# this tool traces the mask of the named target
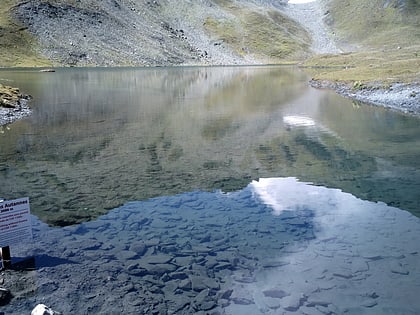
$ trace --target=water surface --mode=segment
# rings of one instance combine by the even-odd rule
[[[48,223],[62,226],[92,219],[128,201],[173,194],[200,189],[210,191],[217,189],[232,191],[242,189],[253,179],[264,177],[292,176],[321,185],[342,189],[364,199],[385,202],[420,215],[420,149],[420,119],[378,108],[356,104],[331,92],[315,90],[307,86],[307,77],[295,68],[275,67],[120,69],[65,69],[52,73],[1,71],[0,77],[33,96],[34,114],[29,118],[2,129],[0,136],[0,181],[8,184],[0,186],[0,196],[9,199],[28,195],[32,200],[33,212]]]
[[[31,71],[0,71],[0,82],[18,86],[25,92],[33,95],[33,116],[0,129],[0,196],[7,199],[30,196],[33,219],[34,243],[11,247],[14,263],[33,257],[35,269],[8,271],[3,276],[15,296],[9,305],[0,308],[5,314],[28,314],[37,303],[44,303],[65,314],[419,314],[420,306],[417,296],[420,288],[420,195],[420,119],[351,101],[328,91],[308,88],[306,76],[294,67],[218,67],[208,68],[110,69],[59,69],[54,74]]]

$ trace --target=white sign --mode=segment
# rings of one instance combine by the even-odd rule
[[[32,229],[30,213],[29,197],[0,202],[0,247],[15,245],[23,241],[32,239]]]

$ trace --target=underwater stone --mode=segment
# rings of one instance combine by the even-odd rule
[[[152,255],[144,257],[143,257],[142,261],[143,261],[147,264],[165,264],[171,261],[173,257],[169,255],[163,254],[159,254],[155,255]]]
[[[142,256],[146,253],[147,249],[147,247],[145,243],[141,241],[140,242],[136,242],[130,245],[129,250],[137,253],[137,255]]]
[[[241,297],[235,297],[231,299],[234,304],[243,305],[248,305],[255,304],[253,300],[247,298]]]
[[[268,297],[281,299],[289,295],[289,294],[284,291],[280,289],[271,289],[263,291],[264,296]]]
[[[292,295],[284,297],[281,301],[281,305],[286,311],[290,311],[295,312],[303,305],[303,303],[306,299],[301,295]]]

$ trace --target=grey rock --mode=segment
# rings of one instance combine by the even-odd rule
[[[142,241],[140,241],[138,242],[132,243],[129,248],[129,250],[134,252],[138,254],[136,255],[142,256],[146,253],[147,249],[147,248],[146,244]]]
[[[197,310],[203,310],[205,311],[210,310],[216,307],[217,305],[216,300],[215,302],[215,297],[209,295],[210,291],[211,290],[203,290],[195,297],[194,302],[194,308]]]
[[[306,299],[301,295],[290,295],[283,298],[282,297],[281,304],[282,308],[288,311],[296,312],[303,304],[303,303]]]
[[[379,303],[376,300],[372,299],[368,299],[364,301],[363,301],[361,305],[368,308],[371,308],[377,305]]]
[[[146,269],[146,270],[148,274],[162,276],[163,274],[172,272],[176,270],[176,266],[172,264],[148,264],[140,266]]]
[[[190,279],[184,279],[179,282],[178,287],[179,288],[183,290],[190,291],[192,288],[192,284]]]
[[[156,254],[158,255],[153,255],[145,256],[142,258],[142,262],[144,262],[147,264],[165,264],[170,262],[173,258],[172,256],[164,254]]]
[[[234,297],[230,300],[235,304],[242,305],[248,305],[255,304],[254,300],[252,299],[247,298],[243,297]]]
[[[215,280],[211,278],[200,276],[191,276],[192,289],[197,292],[199,292],[205,289],[219,289],[220,287],[219,283]]]
[[[265,290],[262,292],[264,296],[274,298],[281,299],[289,295],[289,294],[284,291],[280,289],[268,289],[270,290]]]

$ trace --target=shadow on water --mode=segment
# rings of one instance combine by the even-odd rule
[[[35,257],[35,266],[36,268],[55,267],[62,264],[78,264],[78,263],[68,259],[64,259],[59,257],[55,257],[43,254],[44,255],[39,255]]]
[[[244,187],[253,179],[264,177],[291,176],[320,185],[341,189],[366,200],[384,202],[420,215],[420,184],[419,119],[369,106],[353,106],[352,102],[327,91],[315,90],[307,86],[306,77],[293,67],[242,67],[147,69],[62,69],[53,74],[33,72],[26,73],[2,71],[2,76],[9,78],[24,91],[33,95],[34,116],[10,126],[0,134],[0,183],[0,195],[9,199],[24,196],[30,196],[32,212],[50,225],[65,226],[91,220],[130,200],[142,200],[197,190],[212,191],[217,188],[233,192]]]

